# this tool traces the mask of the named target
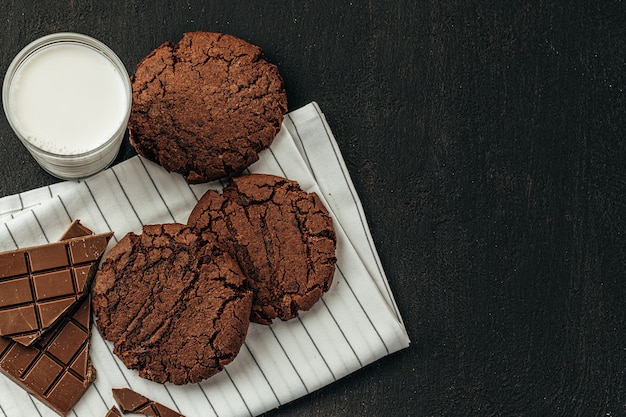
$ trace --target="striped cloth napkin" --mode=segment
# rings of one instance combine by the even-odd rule
[[[314,102],[286,115],[281,130],[269,149],[261,153],[261,159],[249,168],[249,173],[269,173],[297,180],[306,191],[318,193],[332,214],[338,237],[336,274],[331,289],[313,309],[288,322],[277,321],[271,326],[251,324],[245,343],[236,359],[220,373],[198,384],[179,386],[153,383],[137,376],[136,372],[127,370],[112,352],[112,344],[103,340],[94,327],[90,356],[98,374],[95,382],[72,411],[76,417],[103,416],[114,403],[111,388],[128,387],[187,416],[254,416],[290,402],[409,345],[408,337],[375,248],[362,207],[334,137],[318,105]],[[97,233],[115,231],[111,246],[130,231],[139,233],[144,224],[184,222],[194,205],[208,188],[219,189],[225,184],[218,182],[189,186],[180,175],[168,173],[159,166],[136,156],[83,181],[68,181],[0,199],[0,251],[56,241],[73,219],[77,219]],[[0,416],[53,416],[57,415],[5,377],[0,374]]]

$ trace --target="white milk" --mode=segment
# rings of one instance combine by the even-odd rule
[[[93,38],[79,33],[62,32],[47,35],[30,43],[19,52],[8,67],[2,88],[2,102],[7,119],[17,136],[40,166],[53,175],[63,179],[75,179],[88,177],[109,166],[117,155],[125,135],[132,102],[132,89],[126,68],[119,58],[108,46]]]
[[[41,150],[59,155],[76,155],[90,151],[103,145],[114,136],[127,116],[128,106],[124,77],[106,57],[89,47],[80,44],[58,43],[49,45],[37,51],[26,59],[17,70],[13,78],[9,95],[10,108],[15,126],[23,138]]]

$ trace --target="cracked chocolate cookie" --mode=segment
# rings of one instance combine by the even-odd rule
[[[239,173],[258,159],[258,153],[269,147],[280,128],[284,115],[287,111],[287,101],[283,80],[276,66],[267,61],[260,48],[232,35],[208,32],[186,32],[178,43],[167,42],[158,47],[139,63],[132,79],[133,101],[129,123],[130,142],[139,154],[161,165],[169,171],[182,174],[189,183],[200,183]]]
[[[225,365],[234,359],[243,343],[248,330],[252,296],[243,286],[244,277],[237,263],[217,245],[204,241],[200,244],[198,236],[184,224],[145,225],[140,235],[129,233],[109,251],[96,277],[92,304],[98,329],[104,338],[114,343],[114,352],[128,368],[138,370],[140,376],[159,383],[169,382],[179,384],[199,382],[222,370]]]
[[[303,190],[297,182],[276,176],[261,174],[253,174],[234,178],[221,194],[211,190],[204,194],[190,214],[188,224],[196,229],[203,240],[218,239],[238,262],[246,278],[247,285],[254,294],[251,319],[255,323],[270,324],[274,318],[286,320],[296,317],[299,310],[309,310],[330,287],[335,269],[336,238],[332,222],[328,212],[317,195]]]

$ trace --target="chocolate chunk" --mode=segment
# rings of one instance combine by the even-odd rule
[[[95,379],[95,371],[89,358],[89,349],[91,318],[90,296],[84,297],[72,314],[64,317],[38,340],[30,346],[24,346],[6,337],[0,337],[0,371],[63,417],[69,412]]]
[[[74,237],[58,242],[0,253],[0,336],[10,337],[27,347],[37,340],[45,331],[56,323],[87,291],[97,268],[97,262],[105,250],[113,232],[102,234]],[[64,235],[73,235],[85,233],[89,230],[78,224],[73,224]]]
[[[244,277],[236,262],[218,246],[198,241],[198,237],[185,225],[179,224],[145,225],[141,235],[130,233],[121,239],[108,253],[95,279],[93,305],[97,327],[104,338],[114,343],[114,352],[128,368],[138,370],[140,376],[159,383],[168,382],[176,384],[195,383],[207,378],[218,372],[238,354],[247,333],[252,299],[251,293],[243,288]]]
[[[303,190],[297,182],[273,175],[254,174],[234,178],[221,195],[211,189],[201,198],[189,216],[188,224],[196,229],[205,241],[215,238],[225,246],[233,258],[237,260],[246,277],[247,286],[254,292],[251,321],[262,324],[271,324],[273,318],[288,320],[297,316],[299,310],[309,310],[331,286],[336,262],[336,238],[332,222],[328,212],[317,195]]]
[[[84,236],[93,235],[94,233],[93,231],[80,223],[80,220],[76,219],[70,225],[59,239],[61,241]]]
[[[122,415],[122,414],[117,407],[113,406],[108,410],[108,411],[105,417],[121,417]]]
[[[119,389],[113,389],[113,396],[123,413],[139,413],[154,417],[184,417],[183,415],[128,388],[121,388]]]

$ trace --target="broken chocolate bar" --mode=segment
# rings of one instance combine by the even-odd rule
[[[65,316],[41,338],[30,346],[24,346],[8,338],[0,337],[0,371],[63,417],[68,413],[95,379],[95,372],[89,357],[89,348],[91,321],[91,298],[88,296],[83,298],[78,307],[71,315]]]
[[[97,262],[104,252],[113,233],[81,236],[53,243],[0,253],[0,336],[9,337],[26,346],[30,345],[74,306],[87,291],[97,268]],[[65,235],[81,234],[81,226],[86,234],[89,229],[75,223],[68,230]]]
[[[184,417],[183,415],[128,388],[120,388],[118,389],[113,389],[113,396],[123,413],[139,413],[154,417]]]

